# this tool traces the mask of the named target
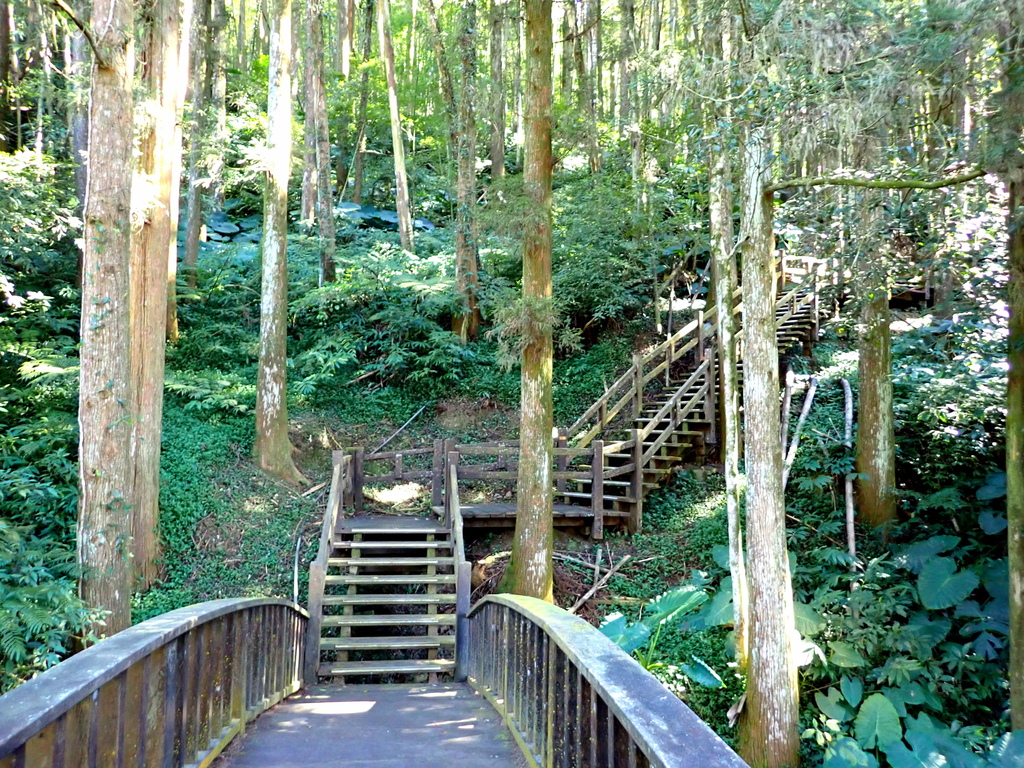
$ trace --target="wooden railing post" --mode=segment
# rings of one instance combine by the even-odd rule
[[[446,466],[446,472],[447,480],[444,510],[445,510],[444,523],[446,527],[451,528],[453,517],[453,505],[458,504],[457,475],[457,468],[459,461],[459,453],[456,451],[451,451],[447,453]]]
[[[643,385],[642,379],[643,377],[643,367],[640,355],[633,354],[633,377],[634,381],[633,402],[633,419],[639,419],[642,409]]]
[[[631,430],[631,438],[634,444],[632,460],[634,467],[631,479],[631,492],[635,502],[633,509],[628,522],[628,529],[630,533],[636,533],[641,530],[642,520],[643,492],[643,457],[644,449],[640,430],[635,428]]]
[[[442,506],[443,502],[444,476],[444,441],[440,439],[435,439],[433,443],[432,469],[431,482],[431,503],[434,508]]]
[[[361,446],[353,449],[353,460],[352,464],[353,480],[353,504],[354,508],[357,513],[362,512],[364,508],[364,496],[363,492],[365,448]]]
[[[709,422],[708,443],[717,445],[718,441],[717,432],[717,394],[716,390],[717,378],[717,346],[713,344],[709,350],[708,365],[705,375],[705,379],[707,387],[707,393],[705,399],[705,420]]]
[[[440,506],[443,506],[447,510],[448,499],[449,478],[448,467],[448,457],[452,452],[457,452],[455,439],[448,438],[443,441],[442,475],[443,481],[443,500]],[[445,511],[446,516],[448,511]]]
[[[817,269],[815,269],[812,281],[812,293],[813,297],[812,302],[813,332],[813,339],[817,340],[819,334],[820,308],[819,278]]]
[[[557,449],[563,449],[567,448],[567,432],[565,428],[557,428],[555,440],[555,445]],[[556,454],[555,462],[556,468],[556,472],[563,473],[568,471],[568,457],[564,454]],[[561,493],[565,491],[566,487],[566,481],[564,477],[556,479],[556,490]]]
[[[594,440],[593,445],[593,453],[591,473],[591,488],[593,520],[591,534],[593,539],[598,540],[603,539],[604,517],[604,501],[603,486],[604,464],[604,440]]]
[[[704,310],[698,310],[697,317],[697,339],[696,360],[698,365],[704,359],[705,351],[704,317]]]

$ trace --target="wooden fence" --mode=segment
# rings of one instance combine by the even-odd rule
[[[230,741],[245,729],[246,723],[302,686],[301,670],[307,613],[290,601],[275,599],[227,599],[212,601],[166,613],[121,632],[86,649],[0,698],[0,768],[84,766],[138,766],[148,768],[208,767]]]
[[[490,595],[476,604],[469,616],[469,683],[499,711],[527,759],[536,767],[587,766],[607,768],[693,768],[746,768],[746,764],[689,708],[646,670],[588,623],[548,603],[536,599],[509,595]]]

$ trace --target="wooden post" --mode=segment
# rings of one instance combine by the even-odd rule
[[[557,428],[556,435],[556,449],[567,449],[567,432],[565,428]],[[568,466],[568,457],[564,454],[556,454],[556,471],[562,473],[567,472]],[[556,490],[560,493],[565,491],[566,487],[566,481],[563,477],[556,480]]]
[[[642,520],[643,494],[643,457],[644,449],[640,430],[635,428],[631,430],[631,438],[634,442],[633,455],[634,470],[632,474],[631,483],[632,494],[635,501],[628,523],[628,531],[635,534],[641,530]]]
[[[441,507],[443,503],[444,473],[444,441],[440,439],[435,439],[433,445],[433,454],[431,484],[432,488],[431,497],[431,503],[434,508]]]
[[[813,301],[812,306],[813,328],[813,340],[817,340],[819,333],[820,307],[819,284],[817,269],[813,275],[812,286]]]
[[[704,310],[698,310],[697,317],[697,338],[696,361],[698,365],[703,361],[705,353],[704,320]]]
[[[448,458],[451,453],[457,452],[455,439],[448,438],[443,441],[443,453],[442,482],[443,498],[440,506],[444,507],[446,515],[447,506],[449,478],[448,465]]]
[[[708,367],[704,377],[708,388],[704,403],[705,419],[710,423],[707,443],[717,445],[717,405],[716,386],[717,380],[716,371],[717,351],[716,346],[712,343],[708,358]]]
[[[338,510],[339,514],[344,507],[351,505],[351,495],[345,493],[346,477],[344,471],[338,477],[339,485],[337,499]],[[332,453],[332,483],[334,476],[334,470],[338,465],[343,463],[345,454],[343,450],[334,450]],[[328,509],[324,514],[329,514],[333,511]]]
[[[395,456],[395,460],[394,477],[396,482],[401,482],[404,478],[403,458],[403,454],[399,452]]]
[[[364,496],[363,492],[364,472],[364,464],[365,448],[360,446],[353,449],[353,460],[352,464],[353,478],[353,502],[354,508],[357,513],[362,512],[364,508]]]
[[[470,661],[469,633],[470,629],[468,617],[470,606],[472,571],[472,563],[464,561],[459,557],[456,569],[456,662],[454,678],[456,682],[466,682]]]
[[[310,566],[309,578],[308,605],[309,618],[307,624],[307,630],[303,679],[307,685],[315,685],[317,681],[320,652],[320,637],[322,617],[322,600],[324,591],[325,575],[325,570],[318,562],[312,562]],[[244,638],[240,642],[247,644]]]
[[[457,474],[453,472],[453,468],[457,468],[459,461],[459,455],[457,451],[451,451],[447,453],[446,468],[447,479],[444,510],[444,523],[446,527],[451,528],[453,517],[453,505],[458,495],[457,490],[455,486]]]
[[[593,514],[592,529],[591,534],[593,539],[598,540],[603,539],[604,516],[603,483],[604,461],[604,440],[594,440],[593,445],[591,492],[592,499],[591,504]]]

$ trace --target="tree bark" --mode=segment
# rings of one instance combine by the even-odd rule
[[[619,0],[621,17],[620,22],[619,95],[619,124],[620,134],[624,137],[629,135],[630,111],[631,100],[630,95],[632,87],[634,59],[636,54],[635,47],[635,0]]]
[[[203,173],[203,144],[206,140],[208,128],[207,75],[206,59],[211,41],[210,25],[211,0],[197,0],[194,13],[190,50],[191,58],[188,90],[191,103],[189,141],[189,181],[186,199],[186,227],[182,268],[188,287],[194,288],[197,281],[198,257],[204,221],[204,201],[200,186]]]
[[[84,225],[79,407],[79,474],[80,490],[77,544],[81,596],[88,604],[110,610],[104,627],[96,630],[108,635],[130,626],[131,620],[131,437],[132,408],[129,316],[130,211],[133,158],[133,108],[134,16],[132,4],[126,0],[93,0],[91,25],[96,34],[103,61],[95,61],[91,78],[90,104],[89,173]]]
[[[425,0],[435,56],[439,77],[439,88],[445,113],[446,123],[448,130],[448,149],[449,155],[453,160],[458,156],[459,140],[459,114],[455,95],[454,82],[448,62],[442,31],[436,7],[433,0]]]
[[[172,220],[172,198],[179,194],[173,184],[175,153],[180,161],[180,143],[176,144],[178,115],[178,64],[180,21],[179,0],[157,0],[151,8],[146,33],[146,54],[142,78],[151,114],[139,138],[140,172],[151,179],[153,190],[148,210],[136,213],[143,221],[133,238],[130,271],[131,311],[131,363],[133,403],[132,441],[133,557],[136,588],[145,590],[159,577],[161,550],[159,527],[160,456],[164,384],[164,358],[167,303],[166,270],[171,251],[176,249],[176,220]]]
[[[504,29],[508,13],[506,0],[491,0],[490,13],[490,72],[491,120],[490,143],[491,177],[493,182],[505,176],[505,88],[503,67],[504,61]]]
[[[752,768],[779,768],[798,765],[799,748],[797,671],[793,645],[795,627],[792,589],[788,563],[782,479],[782,454],[780,441],[778,357],[774,297],[772,207],[772,193],[765,193],[769,175],[768,150],[763,127],[751,126],[747,141],[743,188],[744,201],[743,286],[745,450],[748,487],[746,501],[750,626],[746,705],[740,722],[739,753]]]
[[[262,289],[259,362],[257,387],[255,456],[258,464],[268,475],[292,484],[305,482],[292,460],[292,448],[288,434],[287,386],[287,195],[291,164],[291,113],[290,86],[291,64],[291,0],[274,0],[271,20],[268,83],[268,104],[267,155],[269,164],[264,201],[264,228],[262,244]]]
[[[71,156],[75,171],[75,187],[79,211],[83,211],[87,182],[88,120],[88,106],[85,95],[87,91],[86,76],[86,68],[89,58],[87,42],[84,33],[77,31],[69,35],[65,69],[65,73],[72,85],[72,92],[68,106],[69,133]],[[0,133],[3,132],[3,112],[6,106],[6,97],[0,92]],[[2,39],[2,25],[7,12],[0,3],[0,39]],[[0,51],[0,70],[3,66],[3,53]],[[0,72],[0,90],[2,90],[3,73]]]
[[[464,341],[475,340],[479,331],[480,313],[478,306],[478,252],[475,217],[477,195],[476,172],[476,144],[477,134],[475,113],[476,49],[476,30],[477,12],[475,0],[464,0],[459,15],[459,45],[461,66],[460,95],[458,107],[459,122],[457,155],[456,216],[456,282],[460,300],[460,310],[453,320],[453,331]]]
[[[11,47],[10,10],[7,0],[0,0],[0,152],[9,152],[13,145],[9,132],[9,106],[11,70]]]
[[[307,120],[312,114],[312,127],[315,155],[315,217],[317,222],[320,242],[320,258],[319,281],[320,286],[335,280],[336,231],[334,217],[334,206],[328,118],[326,100],[326,67],[322,21],[323,11],[322,0],[306,0],[306,26]]]
[[[362,35],[362,41],[361,62],[362,66],[358,112],[357,117],[357,138],[354,148],[355,156],[353,164],[353,189],[352,198],[354,203],[361,204],[364,174],[365,152],[365,139],[368,109],[369,89],[369,69],[366,65],[372,53],[373,25],[375,10],[375,0],[364,0],[364,23]]]
[[[207,56],[207,80],[210,91],[208,101],[212,114],[212,142],[214,151],[209,153],[210,159],[207,174],[210,180],[208,185],[209,195],[215,210],[223,209],[224,202],[224,170],[223,155],[228,143],[227,120],[227,47],[228,15],[225,0],[213,0],[209,49]]]
[[[238,0],[238,12],[236,32],[236,63],[240,72],[245,73],[247,68],[247,49],[246,0]]]
[[[378,28],[380,48],[387,82],[395,174],[396,204],[399,234],[402,247],[410,253],[414,253],[412,216],[406,167],[403,135],[397,89],[394,51],[390,15],[390,0],[378,0]]]
[[[507,583],[512,592],[553,601],[552,553],[553,547],[553,487],[551,473],[553,455],[552,330],[553,318],[551,264],[552,240],[551,205],[552,175],[552,0],[524,0],[526,18],[525,139],[524,190],[533,214],[524,227],[523,248],[523,310],[527,336],[522,356],[520,450],[516,527]]]

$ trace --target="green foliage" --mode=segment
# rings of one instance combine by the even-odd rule
[[[77,597],[74,552],[53,545],[53,540],[34,536],[28,527],[17,527],[0,517],[0,694],[59,662],[77,644],[92,642],[91,626],[103,620],[104,612],[91,609]]]

